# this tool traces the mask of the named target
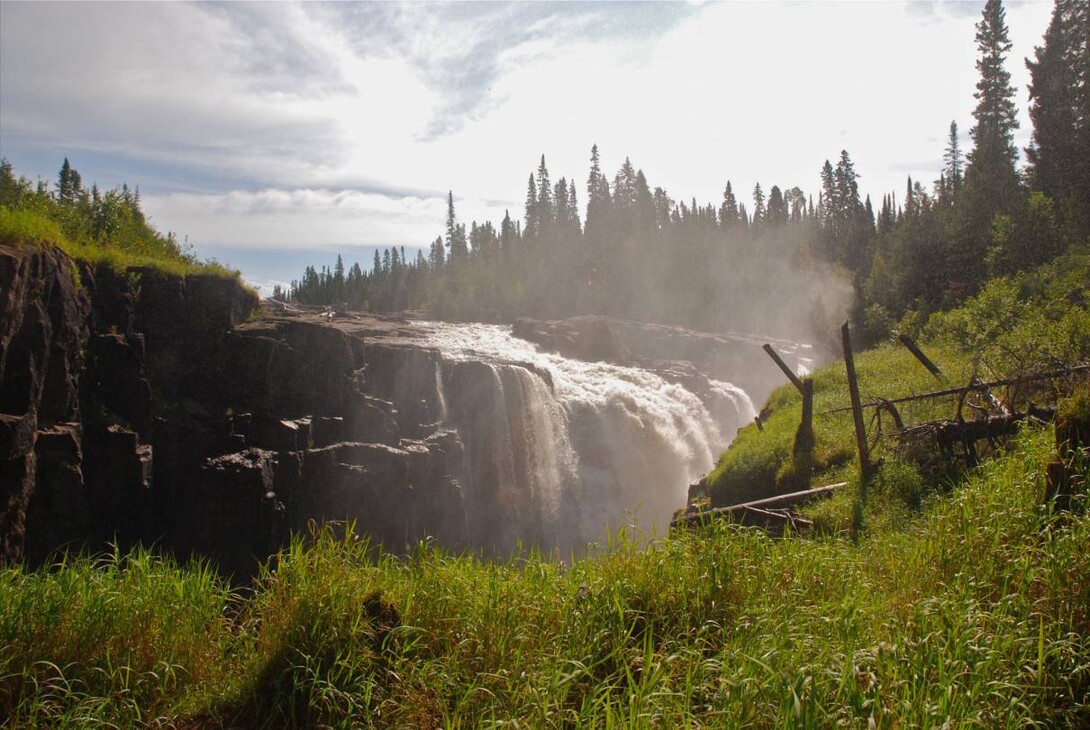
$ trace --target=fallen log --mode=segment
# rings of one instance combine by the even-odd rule
[[[830,497],[837,489],[847,486],[847,481],[829,485],[718,508],[683,513],[674,518],[671,527],[684,526],[694,526],[702,524],[709,520],[727,517],[741,519],[745,513],[756,510],[766,512],[773,509],[778,509],[800,505],[816,499]]]

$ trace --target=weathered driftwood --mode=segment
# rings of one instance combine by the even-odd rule
[[[696,526],[711,520],[728,517],[739,519],[747,512],[758,510],[768,511],[801,505],[814,500],[831,496],[837,489],[847,486],[847,481],[771,497],[719,508],[684,513],[675,517],[671,526]]]

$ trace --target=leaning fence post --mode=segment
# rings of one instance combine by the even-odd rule
[[[910,336],[902,334],[897,338],[929,372],[934,376],[941,379],[942,373],[938,367],[918,346]]]

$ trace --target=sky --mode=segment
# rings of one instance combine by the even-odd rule
[[[744,202],[756,183],[818,194],[820,166],[847,150],[861,176],[859,187],[873,198],[904,190],[907,175],[928,185],[937,177],[951,121],[958,121],[962,149],[969,150],[977,72],[974,33],[984,2],[950,1],[627,3],[623,2],[285,3],[27,3],[0,1],[0,154],[26,177],[54,180],[65,156],[88,183],[139,185],[145,212],[157,229],[175,232],[198,255],[235,266],[264,293],[301,275],[306,264],[331,265],[337,254],[368,269],[374,246],[425,247],[444,230],[448,190],[463,223],[522,216],[528,177],[544,155],[552,179],[575,179],[583,206],[592,144],[596,144],[609,179],[626,158],[677,200],[719,203],[727,180]],[[1053,3],[1006,2],[1006,19],[1013,47],[1008,59],[1022,126],[1016,138],[1019,148],[1029,144],[1025,60],[1042,41]]]

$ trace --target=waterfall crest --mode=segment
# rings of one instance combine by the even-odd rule
[[[445,426],[457,429],[465,446],[465,468],[462,485],[471,535],[488,535],[493,547],[504,552],[521,544],[577,551],[626,524],[634,524],[644,537],[665,531],[674,510],[684,506],[688,483],[709,469],[737,429],[756,414],[747,393],[729,383],[709,379],[699,395],[647,369],[576,360],[539,350],[535,345],[512,336],[506,327],[478,324],[419,323],[426,345],[440,352],[436,381]]]

